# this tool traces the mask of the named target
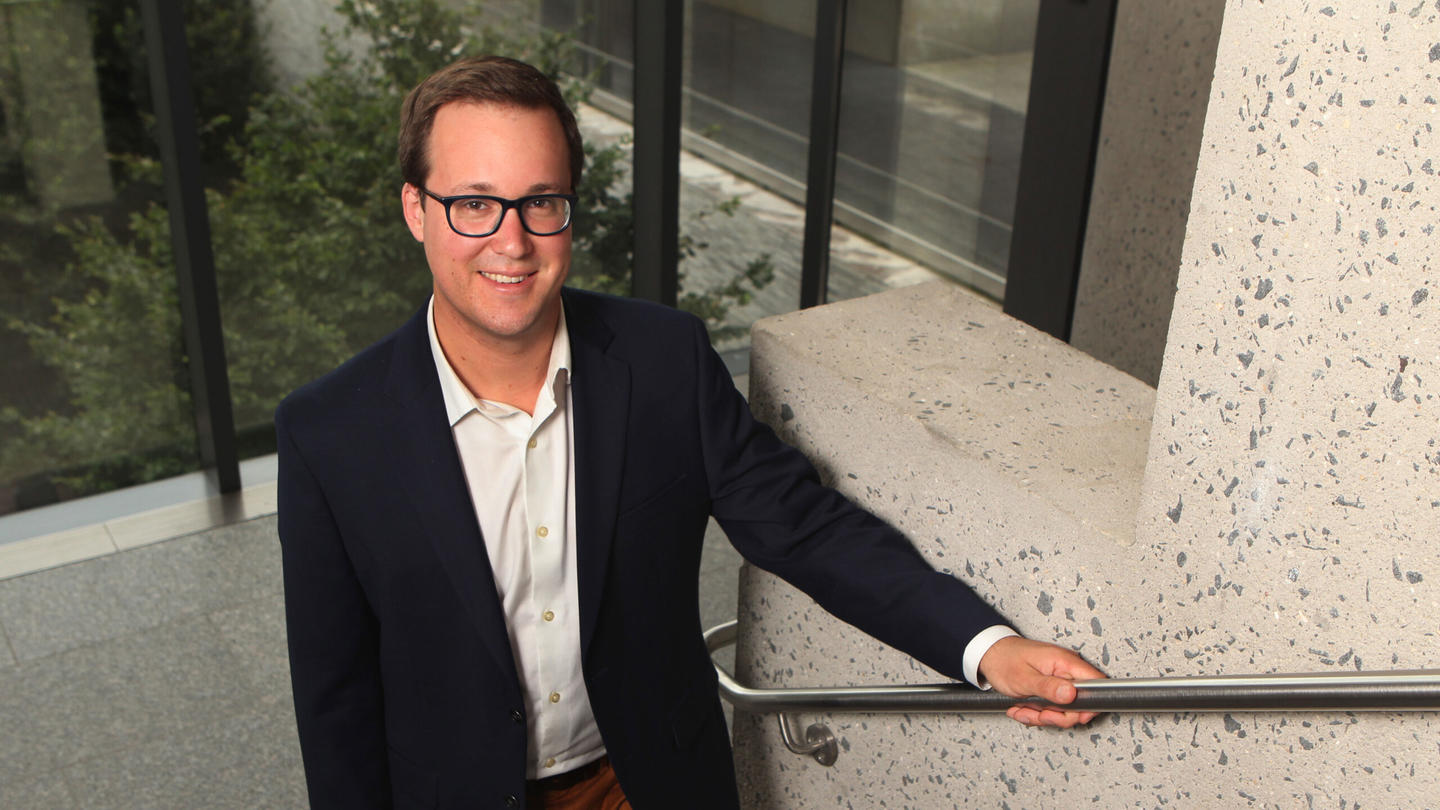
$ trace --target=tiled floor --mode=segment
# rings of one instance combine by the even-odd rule
[[[289,688],[278,539],[273,514],[204,531],[118,550],[0,580],[0,802],[0,808],[278,808],[306,806]],[[734,617],[738,557],[712,525],[702,566],[701,611],[706,627]]]
[[[0,544],[0,580],[19,575],[139,547],[162,540],[275,512],[275,487],[273,481],[244,488],[238,495],[229,497],[212,497],[117,517],[103,522],[26,539]]]
[[[9,657],[0,674],[0,808],[153,807],[304,807],[304,795],[287,678],[278,548],[274,517],[264,517],[0,581],[0,621]]]

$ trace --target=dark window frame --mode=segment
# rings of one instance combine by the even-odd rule
[[[1064,340],[1070,335],[1117,0],[1041,0],[1004,305],[1005,312]],[[200,169],[198,135],[183,21],[178,3],[141,0],[151,71],[201,466],[223,494],[238,491],[241,483],[210,230]],[[683,6],[663,0],[635,0],[634,149],[635,259],[633,291],[636,296],[675,306],[678,289],[679,175]],[[833,213],[846,0],[818,0],[806,200],[806,220],[799,307],[825,303]]]
[[[1005,313],[1067,342],[1071,333],[1105,89],[1116,11],[1116,0],[1041,0],[1038,22],[1003,307]]]
[[[203,182],[198,129],[181,4],[156,0],[140,0],[146,41],[175,267],[199,457],[202,469],[221,494],[237,492],[241,486],[235,427],[222,328],[211,232]]]

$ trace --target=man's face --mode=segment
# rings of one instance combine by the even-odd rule
[[[525,232],[517,210],[508,210],[498,231],[486,238],[460,236],[448,226],[444,206],[407,183],[402,192],[405,218],[413,236],[422,243],[434,281],[436,327],[444,335],[462,334],[491,346],[551,339],[560,308],[560,290],[568,272],[571,254],[571,231],[540,237]],[[436,195],[486,194],[512,199],[538,193],[571,193],[568,146],[556,115],[552,110],[456,102],[438,109],[428,143],[430,170],[426,187]]]

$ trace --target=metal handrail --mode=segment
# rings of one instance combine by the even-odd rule
[[[1440,670],[1204,676],[1076,680],[1076,701],[1056,708],[1108,712],[1387,711],[1440,711]],[[838,749],[827,727],[815,725],[806,730],[806,744],[796,742],[786,714],[800,711],[880,713],[909,712],[1003,712],[1015,705],[1055,706],[1040,698],[1013,698],[994,691],[981,691],[964,684],[847,687],[755,688],[742,685],[716,663],[721,696],[738,709],[779,713],[782,735],[791,751],[813,755],[824,764],[832,764]],[[710,654],[736,642],[738,622],[730,621],[704,632]],[[815,744],[829,735],[830,747]],[[829,762],[820,759],[825,752]]]

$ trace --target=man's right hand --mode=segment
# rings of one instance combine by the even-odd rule
[[[996,690],[1012,697],[1037,697],[1053,704],[1067,704],[1075,700],[1076,690],[1071,681],[1105,678],[1105,674],[1088,663],[1075,652],[1059,646],[1015,636],[1002,639],[994,643],[980,660],[979,672]],[[1070,711],[1017,704],[1006,711],[1009,717],[1028,726],[1046,726],[1069,728],[1090,722],[1098,713],[1091,711]]]

